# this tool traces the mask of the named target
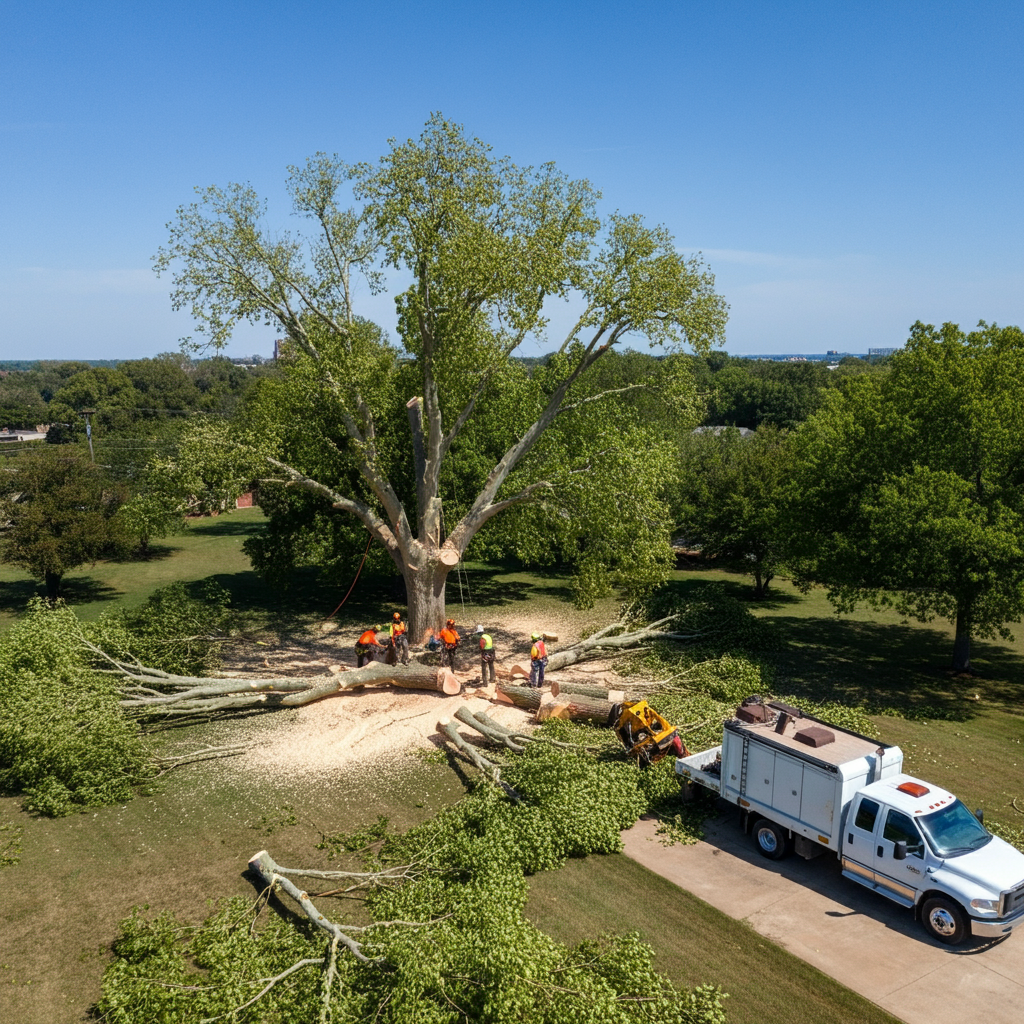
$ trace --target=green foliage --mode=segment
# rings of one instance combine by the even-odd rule
[[[143,605],[135,609],[119,609],[101,616],[99,622],[88,628],[90,640],[113,657],[134,658],[148,666],[181,675],[194,676],[205,675],[219,664],[217,654],[220,645],[228,636],[233,622],[229,592],[214,580],[207,580],[191,587],[180,581],[156,590]]]
[[[752,436],[741,438],[737,430],[726,430],[719,434],[707,431],[687,436],[681,447],[682,467],[673,501],[678,531],[692,544],[698,544],[705,557],[729,561],[755,577],[755,598],[765,597],[771,580],[782,566],[786,548],[787,510],[792,472],[792,460],[787,436],[772,428],[762,427]]]
[[[149,776],[149,754],[136,725],[125,718],[118,705],[118,694],[111,678],[90,671],[84,648],[77,641],[81,629],[72,611],[64,606],[51,607],[35,599],[25,616],[0,637],[0,791],[23,794],[25,809],[55,817],[89,806],[100,806],[131,799],[134,786]]]
[[[382,926],[362,935],[368,955],[384,958],[387,967],[360,964],[342,954],[338,980],[330,995],[329,1019],[337,1023],[376,1019],[387,1024],[472,1021],[560,1024],[567,1020],[607,1024],[655,1020],[692,1024],[725,1024],[719,991],[707,985],[683,992],[654,970],[652,949],[636,934],[604,936],[570,949],[546,936],[524,918],[526,874],[559,866],[566,858],[620,849],[619,835],[647,806],[637,768],[620,760],[610,763],[534,744],[507,769],[522,802],[513,803],[489,786],[479,788],[454,807],[403,834],[387,833],[385,820],[355,834],[326,837],[321,847],[337,853],[362,847],[368,867],[416,862],[418,875],[399,886],[373,889],[366,904],[372,919],[432,922],[416,929]],[[240,901],[228,901],[198,930],[183,929],[165,914],[147,922],[137,912],[123,924],[98,1010],[116,1024],[162,1021],[188,1022],[231,1011],[258,991],[266,981],[302,958],[323,956],[325,943],[311,936],[306,924],[294,925],[275,915],[264,929],[251,929],[252,912]],[[316,968],[304,968],[237,1020],[300,1022],[318,1020],[324,994]]]
[[[117,553],[127,541],[116,514],[127,497],[126,488],[112,482],[80,452],[72,449],[57,450],[47,447],[19,458],[12,471],[0,477],[0,523],[5,523],[2,559],[23,568],[36,578],[45,582],[50,599],[58,597],[61,579],[68,571],[102,556]]]
[[[1007,636],[1006,625],[1024,614],[1024,477],[1021,473],[1019,440],[1024,428],[1024,335],[1019,328],[983,324],[967,335],[952,323],[937,328],[917,322],[905,349],[892,356],[884,373],[856,378],[834,396],[797,436],[799,479],[792,508],[793,536],[803,541],[806,578],[826,584],[836,609],[847,610],[863,599],[926,622],[937,615],[956,622],[955,669],[968,669],[971,637]]]
[[[17,865],[20,861],[22,849],[21,844],[24,828],[21,824],[8,823],[0,824],[0,868]]]

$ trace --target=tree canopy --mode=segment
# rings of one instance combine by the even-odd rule
[[[859,600],[888,604],[924,622],[937,615],[955,622],[954,669],[968,670],[972,637],[1008,636],[1006,625],[1024,615],[1024,448],[1024,335],[1019,328],[984,324],[968,334],[950,322],[938,328],[918,322],[905,348],[892,357],[888,372],[855,378],[843,392],[835,392],[799,434],[800,498],[795,510],[807,560],[806,575],[827,584],[836,608],[849,609]]]
[[[637,439],[603,421],[598,408],[609,395],[587,387],[587,372],[615,346],[638,335],[672,352],[685,343],[702,352],[723,338],[726,309],[700,259],[681,256],[669,232],[630,215],[597,216],[598,194],[588,181],[568,179],[551,164],[522,168],[435,114],[418,140],[394,141],[380,163],[351,165],[320,153],[292,171],[288,184],[295,213],[313,223],[311,235],[273,234],[262,225],[265,205],[248,185],[202,188],[197,202],[179,209],[156,269],[174,271],[174,307],[190,309],[201,335],[222,346],[239,320],[275,322],[287,335],[291,364],[285,380],[291,423],[269,410],[239,433],[253,457],[287,486],[305,488],[331,508],[354,516],[386,552],[405,579],[414,633],[444,621],[444,579],[480,530],[498,514],[525,504],[548,510],[575,488],[577,494],[552,515],[564,517],[588,505],[604,526],[633,523],[635,537],[658,518],[642,491],[647,476],[634,472]],[[580,311],[549,362],[527,373],[512,357],[527,340],[545,337],[547,301],[572,296]],[[354,275],[362,275],[373,292],[384,288],[390,270],[408,283],[395,297],[400,338],[394,343],[355,308]],[[592,533],[579,592],[584,601],[608,563]],[[446,502],[442,495],[447,475],[466,474],[466,492]],[[359,207],[342,208],[348,188]],[[677,374],[674,390],[693,395]]]
[[[20,566],[45,584],[49,598],[57,598],[64,575],[70,570],[114,551],[124,539],[117,513],[127,496],[126,488],[111,483],[79,450],[45,448],[19,457],[12,468],[0,478],[0,523],[4,524],[2,560]]]

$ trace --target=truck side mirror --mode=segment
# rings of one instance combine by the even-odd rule
[[[907,842],[903,840],[894,842],[893,859],[897,861],[902,861],[906,859],[908,851]]]
[[[984,823],[984,813],[983,809],[976,809],[974,814],[979,823],[983,825]]]

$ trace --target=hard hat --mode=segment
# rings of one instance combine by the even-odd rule
[[[541,633],[537,632],[533,632],[532,634],[531,632],[531,639],[536,641],[541,639]]]
[[[475,634],[484,634],[484,628],[482,624],[477,624],[475,630]]]
[[[451,618],[448,618],[446,624],[449,627],[453,627],[455,624],[455,620]]]
[[[400,613],[396,611],[393,615],[393,620],[396,621],[400,621],[401,617]]]
[[[373,630],[374,632],[378,632],[383,629],[382,625],[377,625],[373,626]]]

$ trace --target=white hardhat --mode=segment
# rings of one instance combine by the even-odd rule
[[[482,624],[477,624],[474,632],[477,634],[482,634],[485,632],[484,628]]]

